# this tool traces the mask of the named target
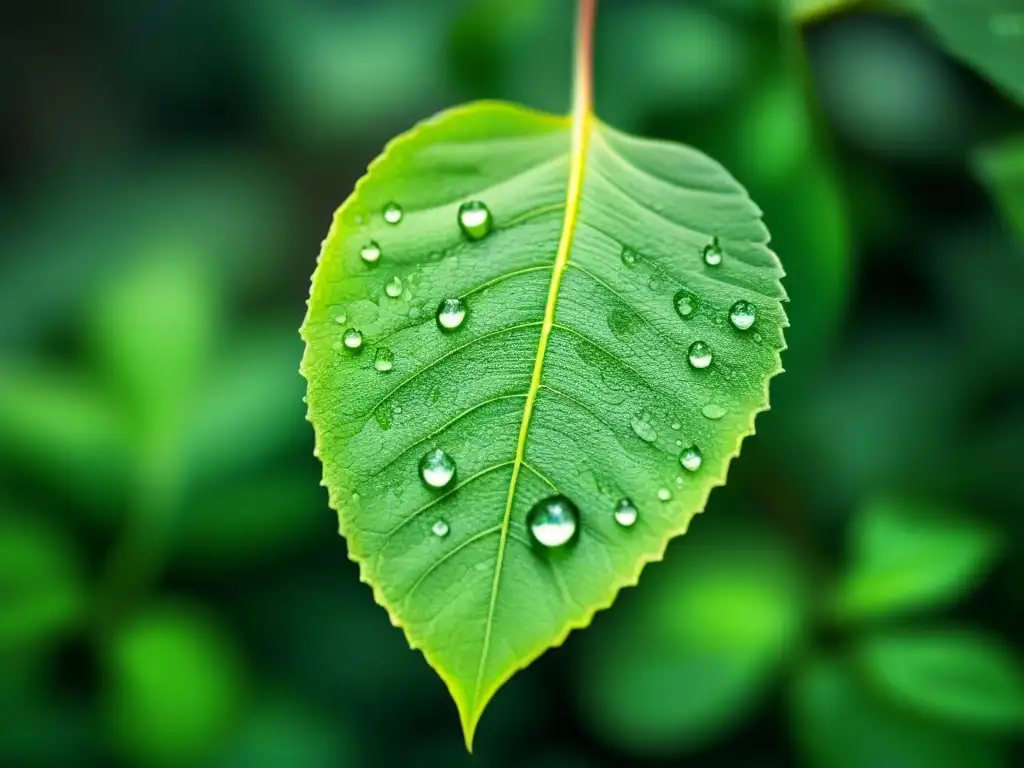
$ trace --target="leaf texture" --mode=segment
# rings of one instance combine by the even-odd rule
[[[445,681],[458,707],[468,747],[484,707],[504,681],[610,603],[701,509],[767,401],[767,386],[784,347],[781,269],[757,209],[740,185],[717,163],[687,146],[629,137],[595,120],[557,117],[498,102],[480,102],[443,112],[390,143],[336,215],[315,271],[303,335],[308,408],[328,490],[351,554],[380,603]],[[559,493],[579,509],[577,534],[564,546],[546,548],[533,537],[527,519],[534,504]],[[439,448],[456,464],[452,482],[439,490],[422,482],[418,462]],[[460,205],[481,202],[490,211],[491,230],[477,240],[460,227]],[[436,318],[442,300],[462,301],[466,313],[459,327],[443,330]],[[757,319],[743,330],[730,320],[731,309],[739,300],[751,304]],[[613,510],[625,498],[639,510],[635,525],[617,523]]]

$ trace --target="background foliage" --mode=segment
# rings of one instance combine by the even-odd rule
[[[297,371],[307,279],[333,211],[387,139],[436,109],[478,97],[502,97],[557,112],[567,109],[572,5],[541,0],[157,2],[47,2],[8,8],[0,32],[0,594],[0,764],[165,766],[516,765],[672,764],[838,767],[1008,765],[1024,760],[1023,582],[1024,342],[1017,317],[1024,281],[1024,123],[1012,47],[980,66],[978,46],[949,36],[979,26],[800,2],[801,25],[782,23],[771,0],[602,3],[596,51],[596,110],[618,129],[694,144],[725,163],[762,206],[787,271],[792,329],[772,405],[705,514],[610,612],[509,683],[482,722],[473,759],[464,755],[455,710],[441,684],[359,584],[321,489]],[[1013,32],[1014,2],[992,0],[986,28]]]

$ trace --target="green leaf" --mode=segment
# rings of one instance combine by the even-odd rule
[[[81,617],[85,606],[85,597],[77,554],[69,540],[44,520],[25,516],[3,515],[0,519],[0,653],[28,650],[41,645],[74,627]]]
[[[859,660],[880,690],[898,704],[917,711],[923,715],[945,720],[955,725],[990,732],[1024,732],[1024,667],[1014,653],[998,639],[975,629],[937,629],[879,633],[864,640],[859,647]]]
[[[234,723],[242,703],[244,678],[237,649],[218,624],[192,606],[165,604],[151,607],[127,623],[104,648],[104,663],[107,679],[104,713],[113,744],[132,764],[161,765],[195,764],[213,750]]]
[[[757,208],[739,184],[717,163],[689,147],[629,137],[599,122],[579,103],[571,120],[496,102],[481,102],[444,112],[392,142],[337,214],[322,252],[303,329],[309,412],[327,487],[351,553],[378,600],[445,681],[458,707],[468,747],[485,704],[510,676],[612,603],[619,588],[636,583],[644,563],[661,558],[668,539],[685,531],[753,427],[754,415],[767,407],[767,381],[779,371],[785,319],[779,266]],[[564,547],[546,548],[533,539],[526,519],[532,507],[553,494],[565,494],[580,511],[576,536]],[[422,482],[418,462],[436,448],[454,460],[455,474],[442,490]],[[494,230],[478,239],[460,232],[459,207],[477,200],[488,206]],[[465,302],[465,321],[446,333],[434,317],[441,302],[450,297]],[[741,331],[730,323],[730,308],[741,299],[757,308],[754,326]],[[626,529],[612,515],[622,498],[634,500],[639,522]],[[683,469],[680,459],[694,445],[702,453],[701,465]]]
[[[838,586],[833,605],[836,615],[845,620],[872,618],[932,608],[956,600],[975,586],[993,561],[998,551],[998,535],[981,522],[952,515],[944,510],[880,498],[863,509],[854,521],[852,531],[852,562],[849,570]]]
[[[1020,236],[1024,238],[1024,136],[1019,136],[984,148],[975,156],[975,166],[978,173],[1002,208],[1006,217]]]
[[[701,536],[686,540],[676,558],[646,577],[644,585],[608,624],[599,622],[586,637],[578,675],[577,700],[586,724],[596,736],[627,754],[660,758],[708,745],[739,724],[762,699],[788,650],[793,647],[800,628],[805,593],[790,554],[763,531],[738,529],[731,525],[722,532],[701,529]]]
[[[996,745],[973,734],[937,727],[934,723],[898,710],[875,696],[847,665],[834,660],[810,660],[796,675],[791,693],[792,725],[796,742],[809,768],[963,768],[995,768],[1004,764]]]
[[[1018,101],[1024,102],[1024,0],[910,0],[924,20],[950,52],[971,66]]]

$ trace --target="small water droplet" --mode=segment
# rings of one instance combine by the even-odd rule
[[[412,319],[418,319],[422,314],[422,310],[418,307],[414,306],[409,308],[408,312],[408,316]]]
[[[676,476],[675,481],[677,488],[682,488],[685,482],[683,477],[680,475],[681,476]]]
[[[661,290],[663,286],[662,282],[657,278],[651,278],[648,284],[650,290],[657,292]]]
[[[447,536],[449,532],[449,525],[444,520],[438,519],[433,525],[431,530],[434,535],[440,538]]]
[[[755,333],[753,338],[755,342],[759,343],[762,341],[762,337],[760,333]]]
[[[702,454],[697,446],[691,446],[683,451],[679,457],[679,461],[683,468],[691,472],[695,472],[700,468],[703,459]]]
[[[354,328],[345,329],[342,341],[345,348],[351,351],[357,351],[361,349],[363,342],[362,332]]]
[[[453,330],[459,327],[463,323],[466,313],[466,305],[460,298],[446,298],[441,301],[438,307],[437,314],[437,321],[442,330]]]
[[[672,498],[672,494],[670,490],[665,487],[661,487],[657,492],[657,498],[663,502],[667,502]]]
[[[374,241],[371,241],[362,247],[360,255],[365,264],[369,265],[376,264],[379,260],[381,256],[381,250],[379,244]]]
[[[397,298],[401,296],[403,291],[403,284],[401,278],[397,276],[393,276],[385,285],[384,289],[387,296],[393,298]]]
[[[622,498],[617,503],[614,510],[614,518],[617,523],[624,527],[629,527],[635,524],[638,518],[638,512],[637,508],[629,498]]]
[[[688,356],[691,366],[697,369],[706,369],[712,363],[712,354],[710,346],[706,343],[702,341],[695,341],[689,348]]]
[[[374,415],[379,427],[385,431],[391,428],[393,419],[392,412],[392,408],[389,403],[384,403],[374,411]]]
[[[346,323],[347,317],[345,313],[342,313],[335,317],[335,322],[340,325]]]
[[[754,324],[756,317],[756,310],[753,304],[744,300],[739,300],[733,304],[730,310],[729,318],[734,327],[740,330],[747,330]]]
[[[677,314],[683,319],[690,319],[699,308],[700,302],[697,296],[691,292],[685,289],[680,289],[674,296],[673,301]]]
[[[652,443],[657,440],[658,436],[657,432],[646,416],[646,413],[632,418],[630,423],[633,431],[638,437],[646,442]]]
[[[722,418],[726,414],[727,410],[723,406],[713,403],[709,403],[702,408],[702,414],[707,418],[713,420],[717,420]]]
[[[706,246],[703,250],[703,258],[706,264],[710,266],[716,266],[721,264],[723,259],[723,254],[717,238],[714,238],[711,243]]]
[[[621,253],[621,260],[624,265],[628,267],[634,266],[637,260],[638,256],[637,252],[633,249],[627,246],[623,246]]]
[[[395,406],[393,410],[395,414],[401,414],[403,410],[401,406]]]
[[[574,503],[563,495],[554,495],[541,500],[534,505],[527,516],[527,524],[534,539],[544,547],[555,548],[567,544],[576,534],[578,522],[578,511]]]
[[[425,484],[432,488],[443,488],[449,484],[454,476],[456,469],[455,461],[443,450],[439,448],[435,448],[424,454],[419,463],[420,476]]]
[[[467,238],[474,241],[482,239],[491,231],[493,219],[490,210],[482,201],[472,201],[461,204],[458,213],[458,224]]]
[[[681,447],[682,445],[682,441],[681,439],[677,439],[675,442],[675,444],[677,447]]]
[[[397,225],[402,220],[404,213],[402,208],[396,203],[390,203],[384,208],[383,215],[384,219],[388,224]]]
[[[381,347],[377,349],[374,360],[374,367],[379,372],[390,372],[394,366],[394,354],[388,347]]]
[[[681,423],[677,421],[671,423],[671,429],[675,430],[679,430],[681,427]]]

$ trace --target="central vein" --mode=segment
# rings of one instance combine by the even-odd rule
[[[591,97],[591,33],[593,25],[593,1],[583,0],[579,19],[575,69],[575,85],[571,123],[570,167],[563,223],[547,298],[530,385],[524,407],[503,520],[479,666],[473,696],[479,701],[480,687],[488,657],[498,592],[509,531],[511,513],[519,475],[523,465],[532,414],[541,382],[546,350],[553,327],[556,308],[562,276],[568,264],[580,205],[586,157],[592,120]]]

